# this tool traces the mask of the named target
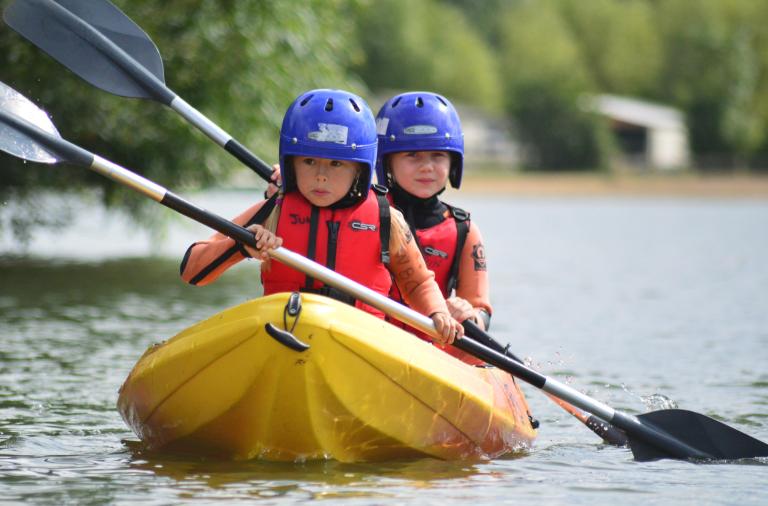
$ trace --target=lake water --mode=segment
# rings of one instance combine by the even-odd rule
[[[0,504],[205,504],[216,503],[293,504],[316,500],[345,505],[454,504],[765,504],[768,500],[768,461],[702,465],[666,460],[649,463],[635,463],[629,450],[609,447],[532,387],[524,387],[533,411],[541,423],[539,437],[529,454],[482,463],[425,460],[371,464],[228,462],[184,458],[144,452],[116,412],[117,389],[145,348],[216,312],[259,294],[256,262],[245,262],[209,288],[189,288],[178,279],[178,262],[190,241],[209,234],[202,227],[177,220],[163,238],[152,240],[125,221],[83,207],[73,228],[34,240],[27,256],[17,257],[7,237],[0,242],[0,338]],[[495,310],[491,333],[542,371],[616,408],[634,413],[674,405],[711,416],[764,441],[768,441],[768,202],[743,200],[532,198],[462,195],[451,200],[471,210],[485,237]],[[210,209],[229,217],[248,205],[253,195],[241,192],[212,192],[192,199]]]

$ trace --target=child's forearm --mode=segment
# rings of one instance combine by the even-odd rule
[[[195,243],[189,247],[181,264],[181,277],[186,282],[198,286],[204,286],[214,281],[225,271],[245,258],[242,245],[229,238],[219,238]]]
[[[243,246],[232,239],[220,233],[216,233],[204,241],[199,241],[191,245],[186,252],[180,268],[181,277],[186,282],[198,286],[203,286],[214,281],[225,271],[245,258],[250,256]],[[246,226],[261,208],[265,202],[260,202],[239,215],[232,220],[236,224]]]
[[[436,282],[433,278],[429,278],[418,284],[414,285],[409,293],[404,292],[398,284],[405,301],[411,308],[420,313],[429,316],[435,313],[440,312],[450,314],[448,308]]]
[[[461,257],[459,265],[458,280],[456,288],[456,296],[465,299],[477,311],[482,310],[491,315],[493,310],[490,301],[489,278],[487,270],[487,263],[482,237],[478,228],[473,221],[470,227],[466,242],[461,252]]]
[[[426,265],[422,255],[401,213],[395,209],[391,208],[392,215],[389,248],[392,253],[389,268],[404,300],[411,308],[427,316],[431,315],[436,312],[448,312],[447,306],[437,283],[434,278],[434,274]]]

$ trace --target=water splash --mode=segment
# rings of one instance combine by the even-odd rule
[[[655,393],[647,396],[641,396],[640,399],[649,411],[665,409],[676,409],[678,406],[676,402],[668,397],[662,394]]]
[[[677,402],[663,394],[657,393],[646,395],[639,394],[630,389],[624,382],[620,385],[622,390],[631,396],[639,400],[643,405],[646,411],[651,411],[665,409],[674,409],[678,408]]]

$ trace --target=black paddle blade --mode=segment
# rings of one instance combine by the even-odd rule
[[[123,13],[107,0],[15,0],[4,11],[3,18],[9,26],[60,63],[91,84],[108,92],[124,97],[154,99],[156,95],[151,94],[126,71],[119,58],[111,55],[103,39],[107,39],[135,60],[158,80],[164,82],[163,64],[159,51],[148,35]]]
[[[768,457],[768,444],[756,439],[710,417],[691,411],[676,409],[668,409],[648,413],[637,416],[640,421],[669,434],[675,438],[705,454],[711,455],[714,460],[729,460],[746,459],[758,457]],[[650,461],[671,457],[668,453],[644,441],[630,436],[630,447],[637,461]]]
[[[19,126],[22,120],[34,126],[55,137],[61,137],[47,114],[22,95],[0,81],[0,150],[22,159],[42,163],[54,163],[58,161],[55,154],[30,138]]]

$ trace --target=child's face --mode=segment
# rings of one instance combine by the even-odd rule
[[[293,163],[298,190],[309,202],[318,207],[326,207],[333,204],[343,198],[349,191],[360,169],[360,163],[350,161],[308,157],[304,156],[294,156]]]
[[[429,198],[441,191],[446,185],[451,163],[451,158],[449,152],[443,151],[413,151],[411,152],[401,152],[390,155],[390,168],[395,181],[399,186],[412,195],[421,198]]]

